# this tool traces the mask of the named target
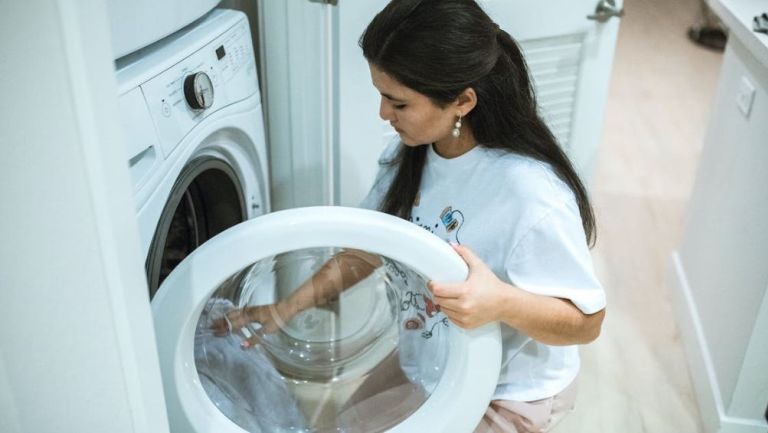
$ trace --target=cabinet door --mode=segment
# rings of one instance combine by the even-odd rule
[[[586,184],[590,181],[602,131],[603,117],[620,17],[611,17],[611,9],[618,11],[621,7],[620,3],[613,5],[606,1],[601,2],[605,11],[601,14],[596,12],[596,0],[562,0],[543,2],[534,2],[519,0],[479,0],[494,19],[519,42],[524,52],[535,86],[541,114],[568,155]]]

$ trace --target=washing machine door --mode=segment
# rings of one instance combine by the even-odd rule
[[[239,224],[212,238],[186,258],[167,278],[152,301],[159,356],[172,432],[415,432],[471,432],[480,420],[494,390],[500,369],[501,347],[498,324],[490,324],[469,331],[455,326],[432,302],[425,281],[461,281],[467,277],[467,266],[448,244],[427,231],[401,219],[374,211],[335,207],[313,207],[276,212]],[[232,328],[237,309],[247,308],[254,322],[241,321]]]

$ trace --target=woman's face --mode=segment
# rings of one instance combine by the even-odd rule
[[[381,94],[380,110],[379,114],[382,119],[389,122],[399,134],[403,143],[409,146],[415,146],[453,139],[451,132],[458,116],[452,104],[442,108],[436,105],[426,96],[401,84],[387,73],[378,69],[375,65],[369,64],[373,84]]]

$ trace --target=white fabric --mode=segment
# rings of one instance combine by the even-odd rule
[[[212,297],[208,302],[198,323],[195,338],[195,362],[200,378],[200,383],[213,404],[234,423],[251,433],[276,433],[304,431],[306,423],[295,398],[261,346],[246,350],[241,347],[242,338],[233,334],[223,337],[213,335],[211,328],[214,320],[224,317],[225,313],[235,308],[230,300]]]
[[[556,176],[548,164],[509,152],[478,146],[457,158],[447,159],[441,157],[429,146],[418,199],[412,211],[412,222],[448,241],[468,246],[504,281],[534,293],[568,299],[586,314],[593,313],[605,308],[605,296],[601,285],[595,276],[576,201],[570,188]],[[498,385],[493,399],[522,401],[530,401],[550,397],[565,389],[575,378],[579,369],[578,346],[550,346],[531,340],[510,327],[501,324],[504,357]],[[386,148],[380,159],[380,170],[374,186],[360,206],[372,209],[378,209],[397,168],[389,163],[401,144],[398,139]]]

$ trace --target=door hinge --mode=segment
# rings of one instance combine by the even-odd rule
[[[595,10],[594,14],[588,15],[586,19],[594,20],[603,23],[607,21],[613,17],[621,18],[624,14],[623,8],[619,9],[616,5],[615,0],[599,0]]]

